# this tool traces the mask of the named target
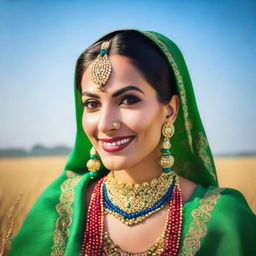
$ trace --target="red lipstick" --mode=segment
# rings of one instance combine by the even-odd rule
[[[105,150],[107,152],[116,152],[121,150],[130,144],[130,143],[134,138],[136,136],[123,136],[121,137],[117,137],[109,139],[108,138],[104,139],[100,139],[98,140],[102,142],[101,144],[104,151]]]

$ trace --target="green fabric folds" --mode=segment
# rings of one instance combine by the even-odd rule
[[[176,161],[174,169],[178,174],[200,184],[195,191],[189,201],[184,205],[183,212],[184,224],[182,230],[182,239],[181,246],[186,245],[191,229],[195,231],[197,226],[191,227],[193,223],[193,212],[208,200],[212,209],[209,213],[210,218],[201,225],[203,229],[207,231],[205,236],[199,238],[199,246],[198,250],[186,248],[180,251],[182,255],[226,255],[256,255],[255,246],[252,245],[252,240],[256,238],[256,234],[252,227],[256,223],[254,214],[250,210],[242,195],[234,190],[218,190],[216,173],[213,159],[199,114],[196,103],[192,85],[186,64],[180,51],[174,43],[159,33],[139,31],[154,42],[166,56],[175,74],[181,105],[175,124],[176,132],[172,139],[172,151]],[[80,93],[77,89],[75,80],[74,87],[77,133],[74,146],[62,173],[42,194],[36,202],[25,220],[19,233],[12,240],[12,245],[9,252],[10,256],[20,256],[35,255],[40,256],[53,255],[78,256],[80,253],[85,223],[86,210],[84,205],[87,186],[90,180],[89,174],[85,167],[86,163],[89,158],[90,142],[83,130],[82,123],[82,117],[83,111]],[[207,192],[216,189],[216,197],[203,199]],[[112,32],[117,34],[123,30]],[[193,254],[182,254],[189,252]]]

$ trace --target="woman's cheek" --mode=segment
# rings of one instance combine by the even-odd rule
[[[159,113],[157,110],[157,108],[153,108],[147,105],[146,105],[142,108],[137,110],[131,111],[128,112],[123,115],[125,124],[132,130],[135,132],[142,132],[154,124],[157,119],[159,119]]]
[[[140,112],[134,111],[126,111],[126,113],[123,113],[121,122],[131,130],[135,132],[136,132],[137,129],[141,122],[143,122],[143,117]]]
[[[83,114],[82,123],[83,129],[86,134],[89,138],[90,140],[93,135],[94,133],[95,135],[95,130],[97,126],[97,116],[95,115],[93,115],[86,113]]]

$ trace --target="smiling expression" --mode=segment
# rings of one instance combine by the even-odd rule
[[[82,121],[84,130],[89,139],[97,151],[105,167],[111,170],[122,170],[132,168],[139,165],[145,168],[149,165],[155,164],[160,155],[160,148],[161,128],[166,119],[168,112],[168,107],[157,100],[157,93],[153,87],[145,80],[141,72],[133,65],[131,60],[127,57],[118,55],[109,55],[112,66],[112,72],[109,80],[105,86],[103,92],[98,92],[96,85],[89,79],[89,68],[87,68],[83,75],[81,84],[82,90],[82,100],[84,107],[83,117]],[[116,129],[112,126],[113,122],[120,122],[120,128]]]

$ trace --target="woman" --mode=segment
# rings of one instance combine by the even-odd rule
[[[160,33],[131,30],[120,30],[108,34],[89,47],[78,59],[76,69],[75,93],[77,134],[74,148],[67,162],[64,173],[48,187],[35,204],[24,223],[19,233],[13,240],[10,255],[133,255],[256,255],[256,248],[253,241],[256,237],[254,216],[241,193],[235,190],[218,188],[214,163],[197,108],[188,71],[182,55],[176,45]]]

